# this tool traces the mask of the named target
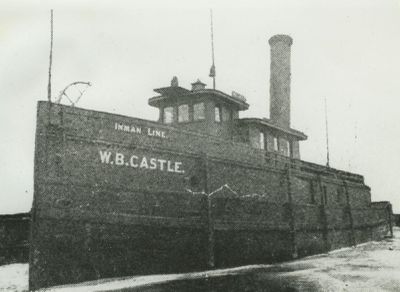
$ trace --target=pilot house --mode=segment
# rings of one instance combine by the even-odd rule
[[[249,143],[252,147],[266,150],[268,155],[281,155],[293,158],[300,159],[299,142],[308,138],[305,134],[290,127],[290,51],[292,40],[290,36],[282,35],[276,35],[269,40],[271,48],[270,113],[270,119],[262,118],[239,118],[239,112],[249,109],[249,105],[243,96],[235,92],[230,95],[215,89],[207,89],[205,84],[199,80],[193,83],[191,90],[179,86],[177,76],[172,79],[171,86],[153,90],[160,95],[149,99],[149,105],[159,108],[159,122],[190,131],[198,131],[224,139],[236,142]]]

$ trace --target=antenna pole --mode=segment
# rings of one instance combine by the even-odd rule
[[[51,104],[51,76],[52,60],[53,42],[53,9],[51,9],[51,32],[50,37],[51,35],[50,44],[50,50],[49,63],[48,80],[48,100]]]
[[[325,118],[326,134],[326,141],[327,155],[327,159],[326,166],[329,167],[330,167],[329,150],[329,141],[328,124],[327,107],[327,100],[325,96]]]
[[[214,43],[213,26],[213,16],[212,9],[210,9],[211,28],[211,40],[212,58],[212,65],[210,69],[210,72],[209,77],[212,77],[213,79],[213,88],[215,91],[216,85],[216,77],[214,53]]]

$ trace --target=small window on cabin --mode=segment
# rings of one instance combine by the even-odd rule
[[[216,105],[215,108],[215,121],[217,122],[221,122],[222,118],[221,115],[221,111],[222,113],[221,107],[220,105]]]
[[[310,198],[311,204],[315,204],[316,202],[315,198],[315,194],[314,185],[312,181],[310,183]]]
[[[197,103],[199,104],[194,104],[193,109],[193,118],[196,122],[196,120],[201,120],[205,119],[205,108],[204,103]]]
[[[263,132],[260,132],[259,140],[260,148],[261,149],[265,149],[265,137]]]
[[[323,205],[327,205],[328,203],[327,191],[327,187],[325,186],[323,186]]]
[[[230,114],[230,110],[226,108],[222,108],[222,121],[230,121],[231,119]]]
[[[183,104],[178,107],[178,121],[181,122],[185,122],[189,121],[189,106],[187,104]]]
[[[338,187],[337,190],[337,197],[336,199],[337,203],[340,203],[338,204],[342,203],[342,195],[343,191],[341,187]]]
[[[278,141],[277,137],[273,137],[273,149],[274,151],[278,151]]]
[[[238,118],[238,112],[237,111],[232,109],[230,112],[231,112],[231,120],[234,120]]]
[[[284,148],[282,150],[283,155],[287,156],[288,158],[290,155],[290,145],[288,140],[284,139],[282,139],[282,140],[284,144]]]
[[[167,107],[163,109],[163,122],[167,124],[173,122],[173,107]]]

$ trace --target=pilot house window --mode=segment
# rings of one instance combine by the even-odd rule
[[[277,137],[273,137],[273,147],[274,151],[278,151],[278,141]]]
[[[173,121],[173,108],[171,107],[167,107],[163,109],[163,122],[167,124],[168,123],[172,123]]]
[[[196,120],[201,120],[205,119],[205,108],[204,103],[197,103],[199,104],[194,104],[193,109],[193,118],[196,122]]]
[[[282,144],[283,144],[282,151],[283,155],[288,156],[286,157],[290,157],[290,142],[288,140],[284,139],[281,140],[283,141]]]
[[[217,105],[216,107],[215,105],[215,121],[217,122],[221,122],[222,118],[221,120],[221,115],[222,109],[221,111],[221,106]]]
[[[228,109],[224,107],[222,110],[222,114],[221,112],[222,117],[222,121],[230,121],[231,119],[231,111]]]
[[[189,106],[187,104],[183,104],[178,107],[178,121],[180,122],[184,122],[189,121]]]
[[[260,132],[259,142],[260,146],[260,149],[265,149],[265,137],[263,132]]]

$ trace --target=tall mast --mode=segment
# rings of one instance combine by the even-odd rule
[[[49,62],[48,79],[48,101],[51,102],[51,77],[52,59],[53,41],[53,9],[51,9],[51,29],[50,38],[51,36],[50,43],[50,51]]]
[[[212,58],[212,65],[210,69],[209,77],[212,77],[213,79],[213,88],[215,91],[216,85],[216,72],[215,68],[214,51],[214,44],[213,27],[213,18],[212,9],[210,9],[211,27],[211,40]]]
[[[326,166],[329,167],[330,167],[329,150],[329,141],[328,124],[327,107],[327,100],[325,96],[325,118],[326,134],[326,143],[327,159]]]

